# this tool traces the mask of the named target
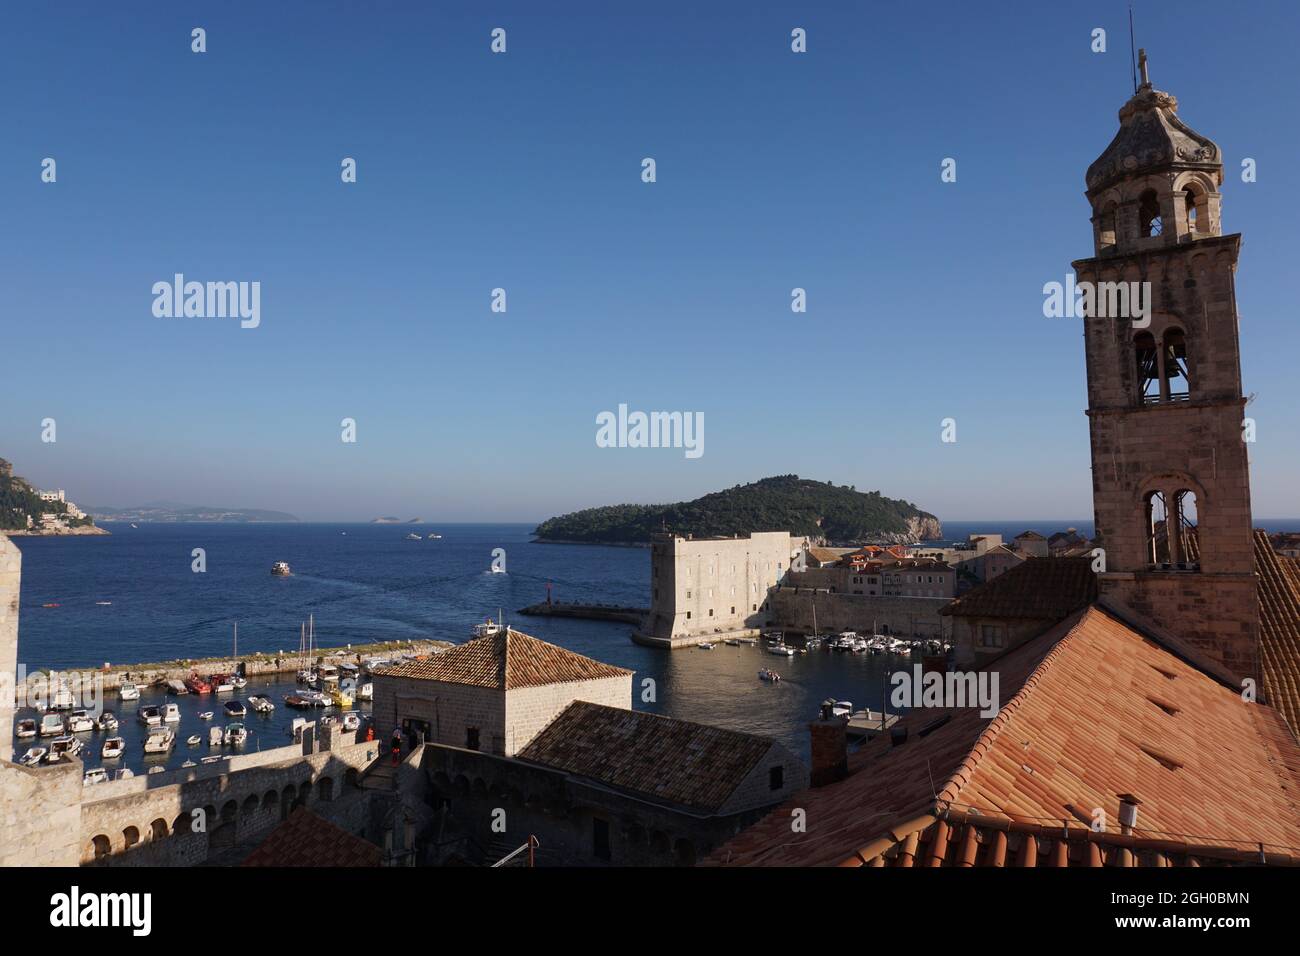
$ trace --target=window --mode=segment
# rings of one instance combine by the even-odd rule
[[[466,749],[477,751],[480,747],[479,727],[466,727]]]
[[[712,617],[714,612],[712,608],[708,609],[708,616]]]
[[[593,818],[593,855],[599,860],[611,860],[610,834],[610,826],[608,821],[600,818]]]
[[[736,614],[736,608],[735,606],[731,606],[730,612],[731,616]]]
[[[988,648],[1002,648],[1005,644],[1005,638],[1002,626],[983,624],[980,628],[981,645]]]
[[[1187,361],[1186,338],[1182,330],[1177,328],[1170,328],[1165,331],[1163,338],[1163,355],[1162,370],[1166,380],[1164,394],[1167,400],[1176,401],[1184,401],[1189,398],[1190,386]]]
[[[1139,198],[1139,232],[1142,237],[1156,237],[1162,235],[1162,221],[1159,201],[1155,190],[1146,190]]]
[[[1189,489],[1182,489],[1175,494],[1175,511],[1176,519],[1173,523],[1175,531],[1171,560],[1181,568],[1192,570],[1199,570],[1199,549],[1197,537],[1197,503],[1195,493]]]
[[[686,613],[686,620],[690,620],[692,616],[692,612],[688,610]]]
[[[1145,497],[1147,553],[1149,563],[1156,566],[1167,565],[1171,562],[1168,529],[1168,510],[1164,492],[1152,491]]]
[[[1186,218],[1189,233],[1194,234],[1197,232],[1197,219],[1196,196],[1195,191],[1188,187],[1183,193],[1183,197],[1185,206]]]
[[[1100,211],[1098,225],[1098,244],[1102,248],[1112,247],[1116,245],[1116,206],[1114,202],[1110,202]]]
[[[782,789],[784,785],[784,767],[780,765],[770,767],[769,774],[769,789],[773,791],[777,791]]]
[[[1139,386],[1139,396],[1143,404],[1152,404],[1159,403],[1161,399],[1159,367],[1159,355],[1154,337],[1149,332],[1142,332],[1135,337],[1134,343],[1136,367]]]

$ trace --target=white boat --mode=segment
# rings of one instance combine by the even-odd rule
[[[758,674],[759,679],[763,681],[774,682],[779,682],[781,679],[780,674],[765,668],[759,671]]]
[[[739,646],[740,642],[739,639],[733,638],[728,638],[724,640],[724,644],[731,646]]]
[[[793,656],[797,652],[792,648],[781,644],[769,646],[768,653],[779,656]]]
[[[202,738],[196,734],[187,738],[187,744],[190,746],[198,746],[201,742]]]
[[[171,728],[164,726],[152,726],[144,741],[143,747],[145,754],[165,754],[171,750],[175,742],[175,733]]]
[[[232,746],[242,746],[245,742],[247,738],[247,731],[242,723],[232,723],[226,727],[223,738],[223,742],[227,745]]]
[[[237,700],[232,700],[226,702],[223,706],[223,710],[225,715],[230,718],[244,718],[247,714],[247,708],[243,703]]]
[[[182,768],[190,768],[198,766],[196,762],[192,760],[187,760],[181,764]]]
[[[365,682],[358,685],[356,689],[356,700],[361,701],[369,701],[373,700],[373,683],[369,682]]]
[[[107,771],[101,767],[97,767],[85,772],[83,776],[83,786],[89,785],[107,782]]]
[[[82,742],[73,736],[67,735],[58,737],[50,741],[49,751],[45,758],[47,763],[56,763],[62,761],[70,761],[80,753],[83,747]]]
[[[405,536],[405,540],[412,540],[416,541],[423,540],[421,535],[413,533],[409,533]]]
[[[55,713],[48,713],[42,716],[38,734],[42,737],[63,735],[65,731],[64,722],[62,715]]]
[[[62,711],[71,710],[76,707],[76,700],[70,689],[65,685],[59,685],[53,693],[48,709],[56,711]]]
[[[832,707],[832,715],[837,716],[851,716],[853,712],[853,705],[851,701],[835,701]]]
[[[269,697],[257,695],[253,695],[248,698],[248,705],[254,712],[261,713],[270,713],[275,709],[273,703]]]
[[[137,712],[138,720],[147,726],[155,726],[161,723],[162,717],[160,709],[155,706],[144,706],[139,708]]]
[[[119,685],[118,693],[119,699],[125,701],[138,699],[140,695],[139,690],[133,682],[125,681]]]
[[[472,626],[472,633],[475,638],[479,638],[493,636],[506,630],[505,627],[497,623],[490,617],[483,623]]]
[[[37,722],[33,719],[25,719],[18,721],[16,728],[16,737],[19,739],[27,739],[36,737],[38,732],[38,727]]]
[[[441,534],[435,533],[431,533],[425,537],[429,540],[438,540],[442,538]]]
[[[101,757],[104,759],[114,759],[122,756],[125,749],[125,742],[123,738],[119,737],[110,737],[104,740],[101,749]]]
[[[198,718],[202,720],[209,720],[213,719],[214,715],[213,711],[205,711],[197,714]]]
[[[163,706],[162,715],[162,721],[166,723],[174,723],[181,721],[181,714],[178,705],[173,703],[169,703]]]
[[[505,568],[498,566],[494,565],[490,567],[490,573],[497,574],[507,574]]]
[[[227,675],[216,675],[212,680],[212,688],[215,693],[230,693],[235,689],[231,678]]]
[[[327,689],[327,685],[337,685],[340,679],[338,669],[332,665],[322,664],[316,668],[315,679],[316,685],[323,690]]]
[[[360,716],[355,712],[349,712],[342,715],[341,723],[343,731],[357,731],[360,726]]]
[[[212,755],[201,758],[201,764],[211,764],[219,762],[224,758],[220,755]]]
[[[99,729],[105,732],[109,732],[117,729],[119,722],[115,714],[110,711],[105,711],[100,716],[98,723]]]
[[[283,561],[277,561],[272,564],[271,575],[286,576],[292,574],[289,564]]]
[[[159,765],[150,767],[147,771],[147,775],[160,774],[166,771],[166,767]]]
[[[715,644],[708,642],[703,642],[697,645],[698,648],[704,650],[711,650],[715,648]]]
[[[43,747],[34,747],[28,749],[17,762],[25,766],[31,767],[35,766],[41,762],[48,752],[47,748]]]
[[[229,679],[233,687],[238,690],[244,689],[248,683],[247,679],[238,675],[232,675]]]
[[[211,747],[215,746],[219,747],[222,743],[223,737],[223,732],[222,728],[213,726],[209,729],[208,736],[208,745]]]
[[[310,683],[312,679],[312,674],[310,670],[306,669],[300,669],[297,674],[297,683]]]

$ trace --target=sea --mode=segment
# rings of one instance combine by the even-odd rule
[[[807,724],[827,697],[878,710],[894,663],[887,656],[814,653],[781,659],[749,646],[667,652],[633,644],[627,623],[520,616],[517,609],[552,597],[556,601],[649,606],[650,554],[648,548],[534,543],[531,524],[145,523],[104,523],[110,535],[13,538],[23,555],[19,659],[29,669],[73,669],[223,655],[232,651],[236,623],[240,653],[297,651],[301,623],[312,617],[321,647],[412,639],[468,640],[474,624],[500,616],[517,629],[592,658],[634,670],[634,708],[772,737],[807,757]],[[278,705],[271,717],[249,717],[249,750],[287,744],[294,712],[280,703],[293,684],[288,680],[255,679],[239,696],[267,693]],[[1007,541],[1028,528],[1047,535],[1070,527],[1091,536],[1092,522],[1076,521],[946,522],[945,539],[957,542],[972,533],[1001,533]],[[177,748],[167,758],[149,758],[170,767],[208,752],[183,744],[190,735],[208,732],[199,712],[216,709],[215,723],[223,723],[219,699],[189,696],[176,699],[182,711]],[[105,707],[118,706],[128,756],[122,763],[139,771],[142,727],[135,726],[135,707],[164,700],[160,691],[146,691],[138,703],[120,704],[110,696]],[[98,733],[82,753],[88,767],[99,766]],[[779,684],[758,681],[758,669],[771,666],[783,675]],[[1300,530],[1300,520],[1263,523],[1271,530]],[[275,560],[290,563],[292,576],[270,575]],[[506,574],[492,573],[493,559],[504,560]],[[40,740],[16,742],[20,753]]]

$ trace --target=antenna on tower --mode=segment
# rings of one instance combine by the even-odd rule
[[[1136,94],[1138,90],[1134,32],[1132,3],[1129,8],[1130,44],[1132,79],[1134,93]]]

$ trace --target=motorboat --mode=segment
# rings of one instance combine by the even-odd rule
[[[248,698],[248,705],[254,712],[261,713],[270,713],[275,709],[273,703],[269,697],[258,695],[253,695]]]
[[[242,746],[245,742],[247,738],[247,731],[243,724],[238,722],[228,725],[225,729],[223,740],[224,744],[231,746]]]
[[[229,678],[230,682],[235,689],[240,690],[244,689],[248,683],[247,679],[237,674]]]
[[[213,719],[214,715],[213,711],[204,711],[197,714],[198,718],[202,720],[209,720]]]
[[[495,574],[506,574],[507,572],[505,568],[497,565],[492,565],[490,568],[490,573]]]
[[[489,617],[484,623],[473,626],[472,633],[475,638],[489,637],[504,632],[506,628]]]
[[[234,685],[230,676],[222,674],[223,675],[214,675],[211,680],[214,693],[229,693],[234,691]]]
[[[442,537],[442,535],[435,533],[431,533],[426,536],[426,540],[440,540]]]
[[[101,757],[104,759],[114,759],[122,756],[125,749],[125,742],[123,738],[114,736],[104,740],[101,749]]]
[[[147,726],[156,726],[162,722],[162,714],[159,707],[153,706],[143,706],[138,709],[137,713],[139,721]]]
[[[337,685],[340,679],[338,669],[332,665],[322,664],[317,666],[315,673],[315,683],[321,690],[325,690],[329,685]]]
[[[100,716],[98,722],[99,729],[105,732],[109,732],[117,729],[119,725],[118,717],[111,711],[105,711]]]
[[[184,683],[186,687],[191,693],[198,694],[206,694],[211,692],[212,688],[210,683],[198,674],[192,674]]]
[[[161,765],[156,765],[151,767],[147,771],[147,775],[160,774],[166,772],[166,767]]]
[[[832,706],[832,716],[851,716],[853,712],[853,705],[851,701],[841,700],[843,701],[835,701]]]
[[[224,759],[224,757],[220,755],[212,755],[201,758],[201,763],[207,765],[217,763]]]
[[[96,767],[85,772],[83,776],[83,786],[107,782],[108,777],[106,769],[100,767]]]
[[[64,684],[60,684],[53,692],[50,703],[47,709],[54,711],[66,711],[76,709],[76,700],[71,690]]]
[[[171,728],[164,726],[152,726],[144,741],[143,748],[145,754],[167,754],[175,744],[175,733]]]
[[[119,699],[124,701],[135,700],[139,698],[140,694],[139,690],[133,682],[125,681],[119,685],[118,693]]]
[[[331,705],[341,708],[347,708],[352,706],[354,702],[352,694],[340,685],[328,693]]]
[[[34,767],[44,759],[48,752],[47,748],[43,747],[34,747],[28,749],[17,762],[25,766]]]
[[[188,737],[187,740],[187,744],[190,746],[198,746],[202,741],[201,736],[196,734]]]
[[[192,760],[187,760],[181,764],[182,768],[192,768],[198,766],[196,762]]]
[[[289,564],[284,561],[277,561],[272,564],[271,575],[286,576],[292,574]]]
[[[65,733],[64,719],[61,714],[53,713],[48,713],[42,716],[38,734],[42,737],[53,736],[61,736]]]
[[[703,642],[697,645],[697,647],[702,650],[712,650],[715,648],[715,644],[710,642]]]
[[[36,737],[38,732],[38,727],[37,722],[33,719],[22,719],[17,722],[16,731],[16,737],[19,739],[27,739]]]
[[[63,761],[70,761],[82,751],[83,745],[80,740],[70,735],[64,735],[50,740],[49,751],[45,758],[46,763],[57,763]]]
[[[247,714],[247,708],[240,700],[229,700],[223,706],[223,711],[226,717],[243,719]]]
[[[405,536],[405,540],[411,540],[418,541],[423,540],[422,536],[418,534],[414,533],[409,533]]]
[[[740,642],[739,639],[733,638],[728,638],[724,640],[724,644],[731,646],[739,646]]]
[[[763,668],[758,673],[759,680],[770,682],[778,682],[781,680],[781,676],[777,673],[766,668]]]
[[[178,705],[172,703],[164,704],[162,711],[162,720],[166,723],[174,723],[181,721],[181,714]]]
[[[357,685],[355,696],[357,701],[372,701],[374,692],[372,682],[365,682]]]
[[[771,646],[767,649],[769,654],[780,656],[792,656],[796,653],[795,649],[782,644],[776,644]]]
[[[360,715],[355,712],[349,712],[342,715],[341,722],[342,729],[346,732],[359,730],[360,726]]]
[[[179,696],[190,693],[185,682],[177,679],[170,679],[165,681],[165,685],[169,693]]]
[[[223,732],[222,728],[214,726],[209,729],[207,742],[209,747],[217,747],[221,746],[223,738]]]

